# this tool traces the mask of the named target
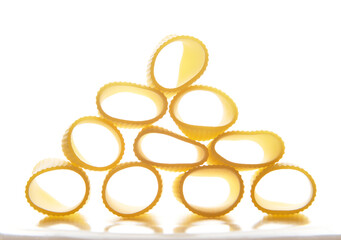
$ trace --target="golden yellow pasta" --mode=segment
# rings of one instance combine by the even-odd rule
[[[89,117],[84,117],[77,120],[71,125],[69,129],[67,129],[64,135],[62,142],[62,147],[64,154],[69,161],[76,165],[86,169],[98,171],[103,171],[108,170],[112,168],[118,164],[122,157],[124,152],[125,147],[124,140],[120,132],[113,124],[113,123],[103,118],[91,116],[87,116]],[[108,165],[104,166],[95,166],[89,163],[82,155],[78,150],[74,143],[73,138],[73,131],[75,127],[81,124],[87,124],[85,123],[97,124],[106,128],[113,134],[117,141],[118,147],[119,149],[118,154],[114,160]]]
[[[49,226],[63,221],[88,231],[89,226],[81,215],[70,215],[82,208],[88,199],[90,188],[88,177],[83,169],[102,171],[109,170],[102,185],[102,200],[107,209],[114,214],[123,217],[136,217],[149,211],[159,202],[163,188],[161,176],[156,168],[165,170],[182,172],[173,183],[173,195],[190,211],[200,216],[219,219],[233,231],[240,228],[225,217],[217,218],[228,213],[238,205],[244,195],[244,184],[239,171],[259,169],[253,179],[251,189],[251,198],[254,205],[264,213],[285,216],[303,211],[311,205],[316,195],[316,184],[308,172],[299,167],[276,163],[282,158],[285,148],[282,139],[274,133],[267,131],[225,131],[235,123],[238,117],[238,109],[233,100],[222,91],[212,87],[200,85],[192,85],[205,71],[208,64],[208,52],[206,47],[199,39],[189,36],[180,36],[172,35],[166,37],[157,47],[151,57],[147,71],[147,86],[125,82],[114,82],[104,85],[98,92],[96,98],[97,109],[100,117],[89,116],[78,119],[66,130],[62,142],[62,150],[68,161],[56,159],[46,159],[40,162],[34,167],[33,174],[27,182],[25,192],[28,203],[36,210],[50,216],[40,221],[39,226]],[[118,152],[109,162],[99,166],[83,156],[80,150],[87,152],[74,142],[77,134],[75,128],[83,124],[94,124],[103,127],[113,135],[116,141]],[[194,92],[207,92],[216,96],[221,103],[223,113],[219,123],[211,125],[200,122],[200,124],[187,122],[186,117],[182,116],[183,98]],[[105,101],[112,96],[121,93],[134,94],[149,98],[157,108],[155,114],[142,120],[118,117],[110,114]],[[274,190],[280,190],[279,196],[287,185],[290,192],[297,183],[290,178],[284,179],[286,186],[277,188],[278,181],[270,181],[270,195],[263,194],[260,187],[272,173],[278,174],[285,170],[289,170],[301,175],[309,193],[293,203],[280,200],[273,200]],[[239,161],[217,151],[217,145],[225,141],[251,141],[259,145],[263,151],[263,157],[259,162]],[[163,79],[159,79],[158,65],[163,53],[167,53],[166,48],[170,49],[172,44],[177,42],[182,44],[183,48],[175,87],[162,86]],[[134,142],[134,153],[141,162],[130,162],[119,164],[125,151],[124,139],[117,127],[128,128],[142,128]],[[180,135],[163,128],[151,125],[163,117],[167,113],[169,96],[173,98],[169,106],[169,115],[185,136]],[[195,222],[202,220],[193,216],[184,220],[183,226],[176,228],[175,232],[183,233]],[[203,104],[195,101],[190,104],[190,109],[198,109],[203,116],[210,115],[203,110]],[[163,138],[148,146],[144,144],[152,139],[151,135]],[[131,174],[129,180],[116,180],[128,172]],[[138,217],[135,221],[146,221],[154,225],[150,218]],[[119,225],[119,221],[105,228],[106,232]],[[156,226],[151,226],[155,233],[162,233],[162,229]],[[73,175],[70,181],[64,181],[62,185],[58,185],[69,174]],[[136,112],[148,113],[134,104]],[[207,147],[198,141],[212,140]],[[209,192],[218,188],[219,197],[212,197],[216,192]],[[264,219],[254,227],[260,227],[268,219]],[[46,176],[55,177],[52,182],[46,181]],[[188,148],[193,160],[185,154]],[[143,177],[150,181],[147,185],[143,181]],[[120,115],[124,111],[118,110],[115,114]],[[157,151],[162,155],[154,154],[153,150]],[[142,170],[142,176],[135,173]],[[87,136],[94,141],[93,135]],[[118,103],[125,107],[125,102]],[[128,108],[129,114],[134,112]],[[96,154],[104,152],[97,150]],[[122,197],[128,192],[128,197]],[[193,193],[198,193],[197,199]],[[299,191],[290,195],[295,196]],[[113,109],[119,105],[112,105]],[[60,174],[57,179],[55,173]],[[281,220],[287,221],[286,217]],[[197,118],[202,121],[201,116]]]
[[[124,82],[115,82],[104,85],[98,92],[96,99],[97,108],[100,116],[101,116],[113,122],[116,126],[124,128],[141,128],[150,125],[163,117],[167,110],[168,105],[167,100],[163,93],[156,89],[149,87],[137,84]],[[141,95],[149,98],[153,101],[155,105],[157,110],[157,114],[153,118],[145,120],[131,120],[121,119],[110,115],[103,110],[102,106],[102,102],[107,98],[115,94],[125,92]]]
[[[148,84],[152,87],[157,89],[161,91],[168,97],[170,97],[194,83],[205,71],[208,63],[208,52],[206,47],[201,41],[196,38],[189,36],[181,36],[171,35],[163,39],[153,54],[148,65],[147,74]],[[155,63],[160,52],[170,44],[174,42],[182,42],[183,46],[183,52],[179,68],[179,71],[176,88],[167,88],[162,86],[158,81],[155,76],[154,67],[155,69]]]
[[[252,185],[251,191],[251,195],[252,201],[257,208],[262,211],[269,214],[283,215],[290,214],[298,213],[306,209],[311,205],[315,198],[316,194],[316,185],[313,179],[309,173],[303,169],[299,167],[291,165],[281,164],[277,164],[258,171],[255,175]],[[302,175],[308,180],[310,187],[310,192],[303,201],[294,203],[290,203],[283,201],[274,201],[266,198],[257,192],[257,186],[263,179],[267,174],[275,172],[279,175],[282,170],[290,170]],[[285,183],[289,188],[298,184],[297,182],[293,182],[290,178],[286,178]],[[276,182],[270,182],[275,189],[276,187]],[[274,194],[272,191],[271,193],[272,197]],[[305,188],[301,190],[306,190]]]
[[[284,153],[285,148],[284,143],[280,137],[272,132],[266,131],[249,131],[251,132],[243,131],[233,131],[229,132],[226,132],[220,135],[210,142],[208,148],[210,153],[208,163],[213,165],[217,164],[221,164],[231,166],[239,170],[249,170],[261,168],[271,165],[279,161],[282,157]],[[247,140],[252,141],[260,145],[264,152],[264,157],[260,163],[239,163],[220,155],[216,150],[216,144],[221,141],[240,141],[243,140]]]
[[[238,115],[238,110],[235,104],[232,99],[223,92],[217,89],[212,87],[199,85],[195,85],[187,88],[178,93],[173,99],[170,104],[169,111],[170,115],[181,131],[188,137],[194,140],[204,141],[209,140],[216,137],[227,129],[234,124],[237,119]],[[207,91],[212,93],[216,95],[220,100],[222,104],[224,112],[220,124],[216,126],[202,126],[190,124],[183,121],[178,111],[178,106],[182,98],[188,93],[193,91]],[[204,111],[202,114],[205,115]]]
[[[142,129],[136,138],[134,144],[134,151],[137,158],[143,162],[164,170],[173,171],[185,171],[197,166],[201,165],[207,160],[208,156],[208,151],[205,145],[167,130],[160,127],[153,126]],[[170,138],[176,139],[183,142],[183,144],[189,143],[196,148],[197,154],[196,161],[192,163],[184,163],[178,162],[178,159],[174,159],[175,163],[165,163],[157,162],[155,159],[153,160],[148,157],[143,150],[142,143],[145,137],[150,134],[161,134]],[[178,151],[175,149],[169,149],[169,151]],[[162,147],[162,146],[154,149],[161,151],[158,149]],[[163,146],[163,147],[168,148],[168,146]],[[163,154],[167,154],[165,151]]]
[[[220,165],[212,165],[208,166],[200,166],[192,169],[178,176],[174,182],[173,187],[173,192],[178,201],[182,203],[188,209],[194,213],[202,216],[209,217],[216,217],[221,216],[226,214],[236,207],[240,201],[243,195],[244,191],[244,185],[241,177],[239,173],[234,168],[226,166]],[[220,204],[216,206],[200,206],[192,204],[188,202],[185,196],[184,189],[184,185],[186,181],[189,177],[217,177],[226,180],[229,185],[229,190],[228,196],[225,201]],[[227,189],[222,189],[222,191],[228,191]],[[216,188],[216,186],[212,186],[212,188]]]
[[[140,162],[128,162],[119,165],[110,171],[107,175],[104,181],[102,189],[102,198],[104,203],[108,210],[117,215],[123,217],[135,217],[142,214],[147,212],[155,206],[159,200],[161,196],[162,190],[162,180],[160,175],[158,171],[153,167],[147,164]],[[130,168],[143,168],[155,176],[155,180],[157,183],[157,191],[155,196],[152,201],[145,206],[141,207],[142,206],[132,206],[121,202],[115,199],[112,195],[112,189],[108,189],[109,180],[110,181],[114,174],[116,174],[120,171],[124,170]],[[139,181],[139,179],[133,178],[134,181]],[[130,189],[126,189],[126,191],[130,191]],[[119,183],[124,185],[124,182]]]
[[[46,159],[41,161],[35,166],[33,170],[33,174],[30,178],[27,183],[25,192],[26,198],[29,204],[36,210],[42,213],[49,215],[62,216],[72,214],[76,212],[83,207],[87,200],[89,195],[90,187],[88,178],[86,174],[82,169],[77,167],[66,161],[57,159]],[[64,177],[66,172],[73,175],[73,179],[80,178],[76,180],[81,180],[84,182],[84,186],[85,191],[83,196],[77,196],[77,201],[70,199],[73,201],[68,201],[68,203],[72,202],[72,205],[69,204],[67,205],[59,199],[57,199],[48,191],[52,189],[44,189],[40,184],[38,180],[40,177],[53,173],[57,173],[64,174]],[[64,192],[62,196],[68,196],[69,192]],[[58,186],[63,189],[67,186]],[[53,180],[58,181],[58,178]],[[80,188],[83,186],[76,186]]]

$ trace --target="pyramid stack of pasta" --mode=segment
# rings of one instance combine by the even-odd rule
[[[40,212],[50,215],[65,215],[77,212],[87,201],[89,194],[90,184],[84,169],[98,171],[109,171],[102,186],[102,196],[105,206],[113,213],[119,216],[135,216],[145,213],[155,206],[159,200],[162,190],[162,178],[156,168],[166,170],[180,172],[173,185],[174,196],[191,211],[197,214],[208,217],[214,217],[226,214],[236,207],[244,194],[244,184],[239,171],[259,169],[256,173],[251,186],[251,197],[255,206],[262,211],[269,214],[290,214],[302,211],[310,206],[316,196],[316,186],[312,177],[304,170],[296,166],[276,163],[282,158],[284,151],[284,143],[280,137],[270,131],[226,131],[237,119],[238,111],[234,101],[223,92],[213,87],[198,85],[192,85],[204,72],[208,63],[208,52],[204,44],[198,39],[188,36],[167,36],[157,47],[150,60],[148,67],[148,86],[124,82],[113,82],[102,87],[98,92],[96,100],[99,116],[83,117],[74,122],[65,133],[62,142],[63,152],[68,161],[56,159],[46,159],[37,164],[26,186],[26,197],[30,205]],[[117,201],[107,188],[108,183],[114,174],[129,168],[142,168],[154,175],[158,186],[158,190],[155,197],[147,206],[140,208]],[[91,164],[82,156],[73,141],[73,130],[78,126],[87,123],[101,125],[110,131],[116,138],[119,150],[117,157],[108,165],[99,167]],[[257,192],[257,184],[269,173],[283,170],[290,170],[301,174],[308,179],[311,189],[310,194],[305,201],[293,204],[285,204],[281,202],[274,202],[260,196]],[[182,119],[178,110],[182,98],[188,94],[197,91],[204,91],[212,93],[218,97],[224,109],[222,121],[216,126],[200,126],[187,123]],[[197,151],[197,160],[192,163],[164,163],[153,161],[144,152],[142,142],[148,134],[160,134],[193,145]],[[114,117],[107,113],[102,106],[104,100],[118,93],[127,92],[148,97],[155,103],[157,114],[151,119],[140,121],[127,120]],[[67,207],[50,195],[47,190],[42,188],[37,181],[40,175],[47,174],[59,170],[69,170],[80,176],[85,185],[85,192],[76,205]],[[196,206],[187,201],[184,186],[187,179],[192,176],[209,177],[218,177],[226,180],[229,185],[229,193],[227,199],[219,205],[211,207]],[[164,88],[155,77],[155,63],[160,52],[173,42],[181,42],[183,46],[183,51],[180,67],[177,88]],[[256,143],[264,150],[264,157],[261,163],[239,163],[223,157],[216,150],[216,144],[222,141],[237,141],[239,140],[248,140]],[[118,164],[123,156],[125,148],[124,140],[118,128],[142,128],[134,143],[134,150],[136,157],[141,161]],[[166,129],[152,125],[164,116],[168,108],[168,100],[173,97],[169,107],[170,116],[185,136],[174,133]],[[206,146],[199,142],[210,140],[210,143]]]

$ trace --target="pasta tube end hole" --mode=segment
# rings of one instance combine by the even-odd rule
[[[85,195],[86,189],[85,183],[81,176],[77,173],[73,171],[66,169],[58,169],[45,172],[35,177],[32,181],[29,187],[28,191],[29,197],[33,204],[47,211],[59,213],[66,212],[70,211],[76,208],[82,202]]]
[[[120,153],[121,148],[120,143],[121,144],[116,132],[111,129],[99,124],[95,124],[95,123],[82,123],[77,125],[73,130],[71,135],[73,148],[78,158],[87,164],[97,167],[104,167],[109,165],[113,163],[118,157]]]
[[[121,214],[133,214],[141,211],[148,207],[155,199],[158,193],[159,188],[157,179],[154,173],[148,169],[141,167],[135,166],[127,168],[121,170],[112,175],[107,184],[105,192],[105,197],[108,205],[115,211]]]
[[[266,209],[274,211],[291,211],[299,209],[303,207],[309,203],[313,196],[313,187],[311,182],[304,174],[299,171],[291,169],[279,169],[270,172],[263,176],[257,184],[255,188],[255,199],[260,206]]]

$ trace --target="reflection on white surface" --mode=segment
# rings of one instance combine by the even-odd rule
[[[296,226],[301,226],[309,224],[310,222],[309,218],[302,214],[293,214],[295,215],[282,216],[268,215],[263,217],[263,219],[256,223],[253,227],[254,229],[258,229],[263,230],[261,229],[267,230],[271,229],[271,230],[283,228],[288,228]]]
[[[230,230],[229,226],[217,223],[212,223],[212,225],[202,224],[204,225],[193,226],[187,229],[185,233],[192,234],[209,233],[225,233],[230,231]]]
[[[80,213],[76,213],[71,215],[65,216],[48,216],[39,221],[38,226],[42,228],[49,229],[66,231],[64,230],[90,230],[90,226],[87,222],[83,215],[79,214]]]
[[[106,233],[107,232],[113,233],[134,234],[145,234],[162,233],[163,231],[159,224],[155,219],[154,217],[148,214],[144,214],[141,216],[130,218],[122,218],[115,221],[110,225],[105,228]]]
[[[121,225],[117,225],[110,228],[108,232],[113,233],[127,234],[131,233],[138,234],[151,234],[155,233],[152,229],[145,226],[141,226],[132,224],[132,225],[127,224],[123,224]]]
[[[178,227],[174,229],[174,232],[177,233],[197,234],[204,233],[224,233],[241,230],[240,229],[240,227],[234,223],[231,219],[225,216],[224,217],[210,218],[206,218],[191,214],[186,217],[180,222]]]

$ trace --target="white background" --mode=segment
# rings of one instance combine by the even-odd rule
[[[39,160],[50,157],[63,157],[61,149],[61,139],[64,132],[73,121],[82,116],[97,114],[95,98],[98,89],[104,84],[114,81],[126,81],[145,84],[147,62],[157,43],[168,34],[182,34],[195,36],[205,43],[210,54],[209,67],[197,83],[216,87],[227,93],[238,104],[239,118],[231,130],[273,130],[284,139],[286,152],[282,162],[294,163],[308,170],[316,180],[319,195],[310,211],[316,211],[315,217],[328,224],[340,213],[339,204],[341,200],[339,192],[341,159],[340,155],[341,139],[340,89],[341,73],[341,2],[336,1],[94,1],[0,1],[0,101],[1,105],[0,132],[0,167],[1,207],[6,215],[0,214],[2,222],[15,218],[14,204],[19,204],[26,214],[37,214],[37,219],[44,217],[29,208],[24,199],[24,187],[34,165]]]

